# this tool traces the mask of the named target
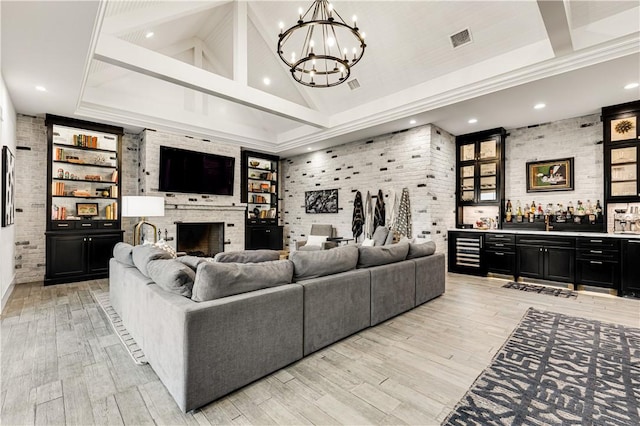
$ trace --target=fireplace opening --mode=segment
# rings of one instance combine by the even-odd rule
[[[220,222],[214,222],[210,223],[177,223],[177,251],[186,253],[193,256],[212,257],[216,254],[224,251],[224,223]]]

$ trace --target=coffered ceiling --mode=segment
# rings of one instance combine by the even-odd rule
[[[343,17],[358,16],[358,26],[366,33],[367,49],[361,62],[353,68],[350,81],[356,78],[361,87],[353,90],[346,84],[331,88],[308,88],[295,83],[276,53],[278,22],[294,25],[299,7],[307,8],[311,1],[179,1],[27,2],[1,1],[2,71],[17,112],[34,115],[52,113],[120,124],[133,129],[149,127],[225,141],[286,156],[431,122],[456,135],[499,126],[510,128],[598,112],[602,106],[640,99],[639,89],[623,90],[625,84],[640,80],[640,2],[632,1],[335,1],[334,6]],[[468,28],[473,42],[454,49],[449,36]],[[546,109],[533,111],[533,104],[546,102]],[[45,86],[46,92],[34,91],[36,85]],[[467,122],[472,117],[479,121],[472,125]]]

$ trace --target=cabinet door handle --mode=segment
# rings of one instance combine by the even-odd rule
[[[83,241],[86,242],[87,240],[87,238],[83,238]]]
[[[545,252],[548,252],[548,249],[545,248]]]
[[[628,240],[628,243],[633,244],[640,244],[640,240]]]
[[[67,227],[70,225],[68,224],[57,224],[58,227]]]
[[[541,252],[544,250],[541,248],[539,248],[539,251]]]
[[[604,263],[601,261],[590,261],[591,264],[597,264],[601,265]]]
[[[602,251],[600,250],[590,250],[590,253],[598,254],[602,254]]]
[[[496,252],[495,254],[499,256],[504,256],[505,253],[501,252]]]
[[[505,238],[505,236],[503,235],[494,235],[494,238]]]
[[[81,224],[82,227],[90,227],[93,225],[91,224]]]
[[[591,243],[602,243],[602,240],[590,240]]]
[[[270,233],[272,231],[268,230],[265,230],[266,233]]]
[[[91,242],[92,240],[91,236],[88,240]]]
[[[505,244],[497,243],[494,245],[497,247],[503,247],[504,245]]]

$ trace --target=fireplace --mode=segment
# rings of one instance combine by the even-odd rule
[[[176,248],[178,252],[185,252],[189,255],[208,257],[212,257],[216,254],[224,251],[224,223],[220,222],[211,222],[207,223],[176,223],[177,227],[177,246]]]

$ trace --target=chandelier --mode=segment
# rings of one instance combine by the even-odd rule
[[[282,60],[289,68],[293,78],[298,82],[308,87],[331,87],[342,83],[349,78],[352,67],[362,58],[366,45],[364,41],[365,33],[358,30],[356,16],[353,16],[353,26],[349,26],[327,0],[315,0],[303,15],[303,8],[299,8],[299,18],[296,25],[284,31],[284,24],[280,22],[280,31],[277,49],[278,54]]]

